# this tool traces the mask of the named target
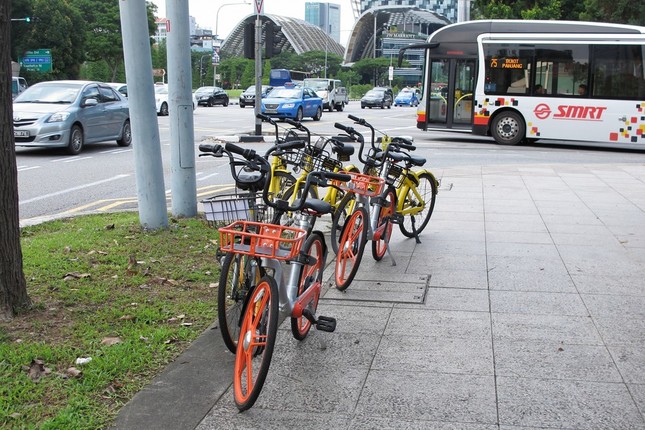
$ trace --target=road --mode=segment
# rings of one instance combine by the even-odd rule
[[[119,148],[114,141],[87,146],[79,156],[69,156],[58,150],[23,148],[16,148],[17,156],[21,224],[29,224],[45,218],[89,212],[102,212],[136,207],[135,162],[133,148]],[[589,164],[610,162],[631,163],[645,163],[645,151],[629,151],[576,146],[560,143],[545,145],[538,143],[527,146],[508,147],[496,145],[489,139],[474,137],[467,134],[424,132],[415,128],[415,109],[402,107],[387,109],[360,109],[360,103],[351,102],[344,112],[325,112],[319,123],[307,118],[303,123],[315,133],[322,135],[336,134],[335,122],[352,125],[346,114],[362,117],[389,135],[404,135],[413,137],[418,147],[417,153],[429,160],[427,167],[433,170],[460,166],[478,168],[484,165],[507,164],[532,164],[560,162]],[[198,144],[214,137],[250,133],[254,128],[253,109],[232,104],[227,107],[197,107],[194,120],[196,154]],[[231,184],[230,172],[224,160],[207,157],[198,159],[196,165],[198,197],[203,198]],[[170,206],[170,140],[169,117],[157,117],[160,134],[165,183]],[[245,143],[261,151],[269,146],[265,143]],[[265,123],[263,130],[265,134],[273,130]]]

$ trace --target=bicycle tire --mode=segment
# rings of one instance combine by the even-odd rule
[[[232,353],[236,352],[237,344],[246,295],[251,288],[253,283],[249,278],[251,257],[240,254],[227,253],[222,263],[219,281],[218,296],[218,319],[220,332],[224,342],[227,347]],[[257,270],[257,278],[262,275],[263,270],[258,261]]]
[[[368,211],[363,207],[358,207],[348,219],[345,226],[339,243],[339,252],[336,259],[335,276],[336,288],[341,291],[346,290],[353,280],[360,265],[367,239],[369,216]]]
[[[302,266],[302,270],[298,290],[298,296],[302,295],[308,288],[312,288],[317,283],[322,282],[322,276],[325,265],[325,249],[324,238],[320,235],[316,233],[312,233],[306,240],[301,249],[301,254],[307,255],[316,259],[315,263]],[[291,317],[291,328],[294,338],[298,340],[304,340],[308,334],[311,328],[311,323],[306,317],[295,318]],[[317,297],[309,309],[315,314],[318,304]]]
[[[234,375],[234,398],[236,405],[240,412],[251,408],[259,396],[268,373],[274,348],[278,326],[279,300],[277,283],[272,277],[264,276],[250,294],[249,301],[243,316],[240,335],[236,352]]]
[[[344,225],[353,211],[355,200],[354,194],[350,193],[346,193],[341,200],[336,209],[332,217],[332,222],[330,230],[330,241],[334,252],[337,256],[338,252],[340,239],[342,235]]]
[[[416,215],[405,215],[399,226],[401,233],[407,237],[412,238],[421,233],[427,225],[433,212],[434,207],[438,190],[436,181],[433,175],[427,172],[422,172],[418,175],[419,183],[415,188],[425,202],[419,202],[412,188],[408,189],[403,199],[403,211],[412,207],[417,207],[421,204],[424,204],[424,209]]]
[[[381,207],[377,227],[378,229],[382,224],[387,223],[379,240],[372,240],[372,255],[375,261],[379,261],[383,258],[387,250],[387,248],[393,229],[393,225],[391,221],[391,217],[396,209],[396,195],[394,189],[388,187],[383,195],[388,204]]]

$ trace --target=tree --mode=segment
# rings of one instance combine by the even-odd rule
[[[32,304],[26,289],[26,282],[23,271],[22,256],[20,240],[18,186],[17,183],[17,167],[13,134],[13,113],[11,99],[11,73],[10,32],[11,0],[0,0],[0,62],[3,72],[0,73],[0,105],[6,107],[0,110],[0,245],[1,250],[0,257],[0,319],[6,320],[11,318],[21,309],[27,308]]]
[[[628,24],[645,26],[645,3],[641,2],[635,2],[631,0],[584,0],[584,10],[580,15],[580,19],[584,20]]]
[[[390,60],[387,58],[380,57],[378,58],[365,58],[358,61],[352,66],[353,70],[361,76],[361,83],[365,84],[372,83],[377,86],[380,83],[384,83],[386,79],[386,72],[388,71],[390,64]]]
[[[568,16],[562,12],[560,0],[475,0],[472,5],[473,14],[473,19],[533,19],[554,20],[561,19],[562,15]],[[572,5],[571,1],[566,4]]]

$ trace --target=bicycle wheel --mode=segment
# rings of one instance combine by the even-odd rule
[[[396,209],[396,194],[392,188],[388,188],[382,197],[385,199],[385,203],[380,209],[378,224],[377,230],[379,229],[385,224],[379,240],[372,240],[372,256],[376,261],[380,261],[386,253],[387,248],[393,229],[393,225],[391,221],[391,217]]]
[[[355,203],[354,193],[346,193],[341,200],[332,217],[332,223],[330,231],[330,240],[334,253],[338,255],[339,244],[342,234],[344,226],[347,220],[352,213]]]
[[[270,189],[275,191],[268,196],[270,200],[280,199],[284,199],[285,194],[293,185],[296,181],[295,177],[289,173],[281,170],[276,170],[273,174],[271,181]]]
[[[222,264],[219,281],[218,298],[218,319],[220,331],[225,344],[232,353],[236,351],[245,297],[252,286],[257,284],[261,276],[261,268],[258,261],[248,256],[240,254],[227,253]]]
[[[358,207],[348,219],[345,226],[339,243],[339,251],[337,255],[335,270],[336,288],[342,291],[349,286],[355,275],[360,264],[366,243],[368,230],[368,211],[363,207]]]
[[[236,405],[241,412],[251,408],[258,398],[268,373],[277,333],[279,307],[278,289],[274,278],[264,276],[251,294],[243,316],[240,334],[237,346],[234,373],[234,397]]]
[[[286,200],[291,202],[295,187],[295,179],[294,182],[287,185],[286,182],[287,187],[279,198],[283,200]],[[279,220],[279,224],[284,225],[292,225],[294,221],[292,212],[282,213]],[[298,190],[296,194],[296,199],[300,199],[302,196],[302,192],[306,183],[302,182],[298,184]],[[309,195],[308,198],[317,199],[317,192],[313,187],[308,190]],[[278,221],[274,219],[274,222]]]
[[[410,187],[403,198],[402,212],[404,216],[403,221],[400,225],[400,231],[407,237],[414,237],[422,232],[427,225],[433,211],[438,190],[436,181],[433,175],[427,172],[423,172],[418,175],[419,183],[416,187]]]
[[[313,288],[315,284],[322,282],[322,275],[325,264],[325,258],[324,239],[315,233],[308,237],[301,249],[301,253],[314,258],[314,262],[303,266],[298,291],[298,296],[302,295],[308,288]],[[295,318],[291,317],[291,327],[293,336],[298,340],[303,340],[308,334],[311,327],[311,323],[306,317]],[[318,303],[318,297],[309,308],[315,315]]]

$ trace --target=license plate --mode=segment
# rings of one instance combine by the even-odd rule
[[[29,137],[29,131],[25,130],[14,130],[14,137]]]
[[[265,112],[267,114],[275,114],[277,113],[277,109],[266,109]]]

